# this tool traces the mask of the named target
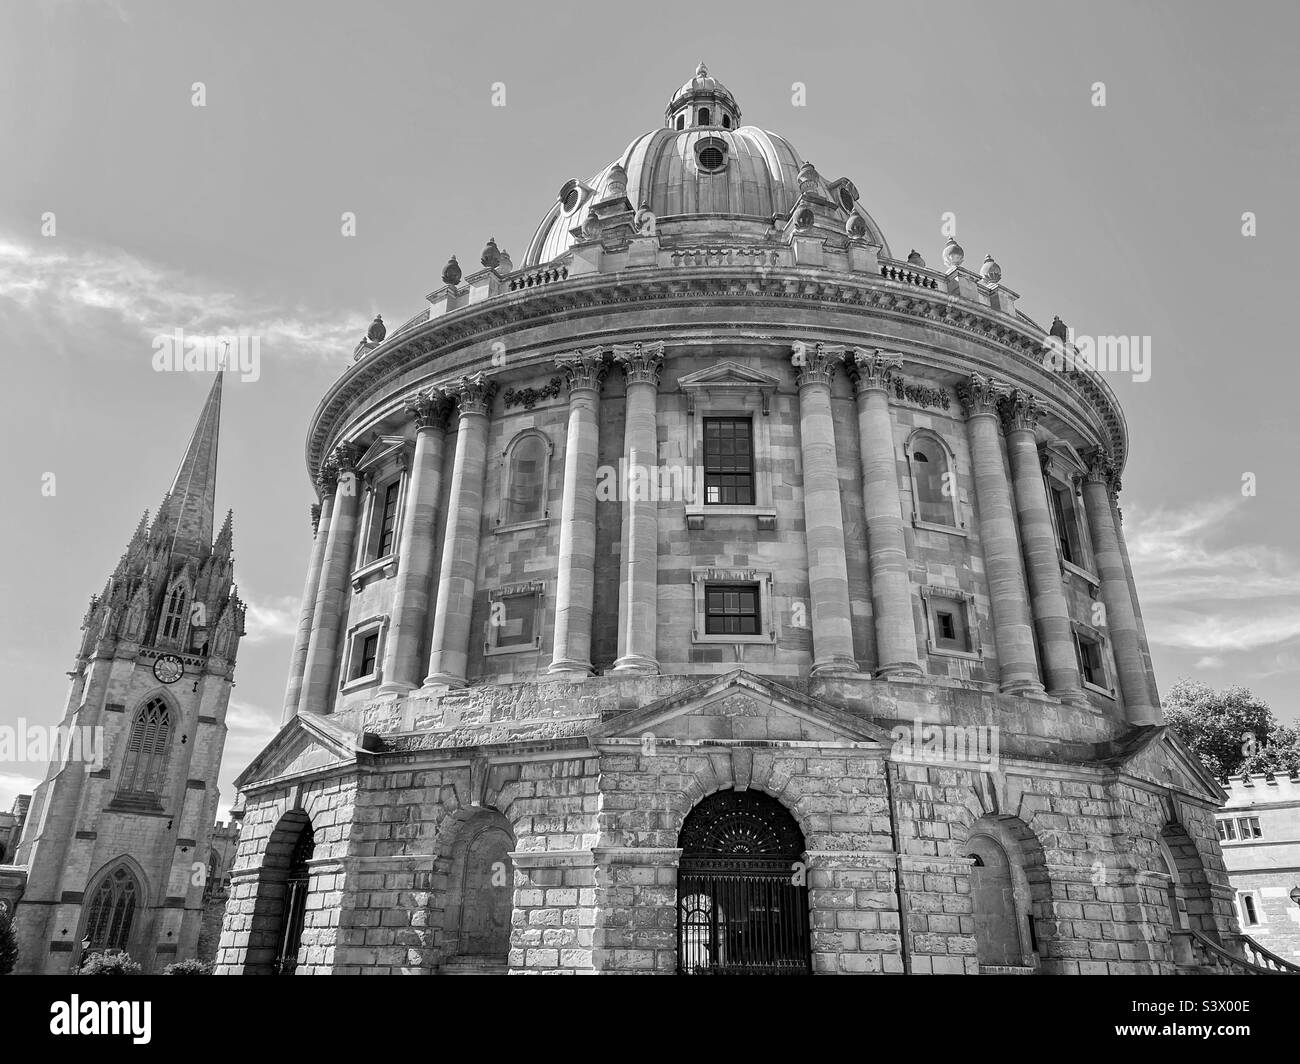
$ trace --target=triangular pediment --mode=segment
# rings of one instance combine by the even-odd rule
[[[356,762],[358,755],[379,747],[376,738],[364,732],[359,738],[354,732],[338,727],[326,718],[316,714],[299,714],[287,722],[235,780],[235,788],[242,789],[253,784]]]
[[[1165,726],[1150,726],[1132,732],[1117,742],[1109,744],[1112,748],[1108,756],[1103,756],[1101,760],[1131,773],[1157,782],[1172,789],[1208,800],[1219,806],[1228,798],[1226,792],[1197,756],[1173,730]]]
[[[889,732],[882,727],[762,677],[737,670],[722,677],[709,680],[635,710],[622,713],[589,731],[591,743],[598,748],[605,742],[612,747],[628,741],[643,741],[647,733],[660,740],[713,744],[768,742],[813,742],[835,745],[870,743],[893,744]]]
[[[778,387],[782,381],[777,377],[734,361],[724,361],[679,378],[678,383],[681,389],[723,387],[740,387],[774,389]]]
[[[395,455],[401,455],[405,458],[409,458],[413,447],[403,436],[378,436],[357,461],[357,469],[363,472],[378,467]]]

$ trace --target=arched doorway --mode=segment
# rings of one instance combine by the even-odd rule
[[[678,838],[682,854],[678,877],[678,974],[806,974],[811,971],[808,895],[802,859],[806,846],[800,827],[781,803],[758,791],[720,791],[700,802],[686,817]]]
[[[968,855],[973,861],[970,878],[975,931],[977,960],[981,966],[1020,966],[1024,964],[1024,954],[1020,932],[1020,918],[1017,907],[1010,860],[1002,846],[989,835],[973,835],[968,844]]]
[[[310,890],[310,862],[316,849],[312,822],[303,810],[294,810],[284,814],[268,839],[262,861],[251,923],[244,970],[246,974],[295,974],[305,922],[307,898]]]
[[[296,972],[305,918],[307,897],[310,889],[310,872],[309,863],[314,853],[314,832],[309,822],[300,831],[290,858],[287,875],[280,942],[275,964],[275,974],[292,975]]]
[[[452,851],[446,929],[447,957],[442,966],[443,974],[498,974],[507,971],[514,904],[514,870],[510,855],[516,845],[508,820],[496,810],[482,809],[463,825]]]

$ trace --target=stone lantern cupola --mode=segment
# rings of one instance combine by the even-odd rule
[[[680,87],[673,96],[665,112],[665,124],[669,129],[679,130],[706,127],[733,129],[740,125],[740,109],[729,89],[719,81],[709,75],[705,64],[701,61],[693,78]]]

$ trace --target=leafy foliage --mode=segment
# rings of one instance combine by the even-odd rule
[[[162,975],[211,975],[213,971],[212,965],[197,959],[188,959],[167,965],[162,971]]]
[[[1218,692],[1204,683],[1183,678],[1167,692],[1164,706],[1167,723],[1201,760],[1208,770],[1219,779],[1240,773],[1289,772],[1300,770],[1300,730],[1279,723],[1266,703],[1244,686],[1235,685]]]
[[[0,975],[7,975],[11,973],[16,965],[19,952],[11,918],[8,913],[0,912]]]
[[[130,958],[129,954],[124,952],[113,954],[93,953],[84,959],[77,975],[138,975],[142,973],[141,965]]]

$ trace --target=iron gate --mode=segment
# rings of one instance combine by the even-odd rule
[[[804,850],[803,837],[792,817],[777,801],[759,793],[722,791],[702,801],[686,819],[679,840],[683,851],[678,877],[678,974],[808,974],[811,966],[807,890],[800,860]]]

